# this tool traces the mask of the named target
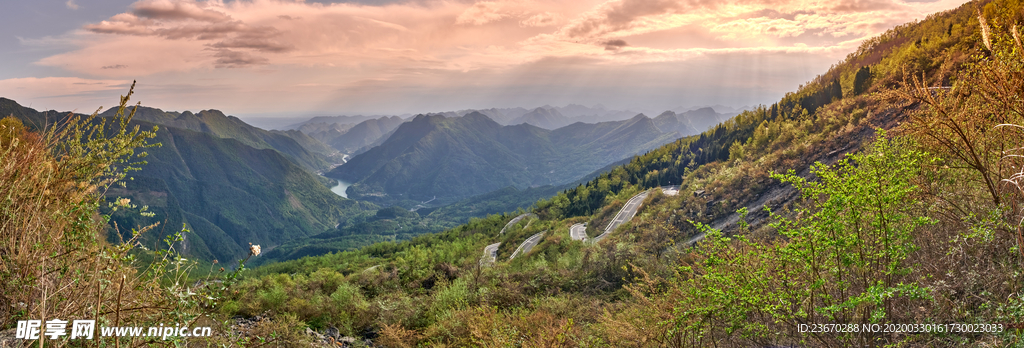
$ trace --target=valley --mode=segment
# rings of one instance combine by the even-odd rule
[[[704,7],[678,2],[575,4],[588,10],[566,18],[534,3],[314,4],[169,0],[165,3],[137,2],[126,12],[78,31],[151,40],[173,39],[181,47],[202,41],[211,64],[193,85],[165,84],[155,89],[168,95],[215,80],[227,106],[275,120],[281,129],[262,129],[214,108],[175,111],[132,103],[135,82],[117,106],[91,114],[38,110],[0,94],[0,305],[0,346],[23,345],[27,320],[96,319],[100,324],[210,326],[211,337],[97,337],[97,346],[456,347],[1009,347],[1024,346],[1024,130],[1024,3],[1013,0],[976,0],[958,4],[906,2],[859,4],[720,4]],[[870,330],[807,332],[803,326],[828,323],[846,327],[966,324],[987,329],[970,331],[878,332]],[[91,95],[124,84],[113,79],[136,68],[103,62],[109,82],[62,81]],[[754,107],[747,94],[765,95],[815,63],[828,69]],[[280,99],[225,82],[239,70]],[[0,93],[17,93],[57,79],[18,80],[18,89],[0,83]],[[38,337],[39,345],[76,346],[75,342]],[[830,66],[817,62],[845,49],[850,53]],[[694,47],[668,45],[667,35],[696,42]],[[321,43],[336,32],[362,35]],[[706,22],[663,29],[692,17]],[[258,110],[277,103],[295,103],[290,109]],[[191,92],[191,106],[213,104]],[[323,16],[332,16],[328,26],[307,26]],[[924,16],[896,27],[909,13]],[[494,40],[496,33],[529,39]],[[276,5],[273,17],[257,13]],[[670,86],[688,84],[685,95]],[[323,50],[309,51],[307,39]]]

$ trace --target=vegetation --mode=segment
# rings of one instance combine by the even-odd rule
[[[499,236],[498,231],[516,214],[492,215],[435,235],[420,236],[401,243],[385,242],[357,250],[266,265],[249,275],[228,313],[291,313],[314,328],[337,326],[344,334],[369,337],[386,346],[883,346],[1019,345],[1021,310],[1020,179],[1019,147],[1023,50],[1013,32],[1023,5],[1013,1],[976,2],[896,29],[868,42],[844,62],[773,105],[746,112],[706,132],[651,151],[588,182],[536,203],[537,219],[521,222]],[[587,221],[596,229],[629,198],[645,189],[669,184],[682,185],[681,196],[651,193],[635,218],[596,246],[569,240],[568,226]],[[1005,324],[999,333],[934,331],[914,334],[873,332],[823,334],[801,331],[800,324]],[[503,262],[526,237],[547,230],[543,241],[526,256]],[[482,247],[501,241],[496,265],[481,266]],[[984,36],[979,11],[992,26]],[[287,298],[289,302],[273,307],[273,298]]]
[[[214,133],[193,131],[175,127],[161,126],[153,132],[153,141],[164,145],[148,149],[147,163],[120,184],[103,192],[109,201],[127,197],[139,205],[147,205],[153,216],[145,216],[101,206],[101,213],[111,216],[107,239],[114,242],[132,238],[130,231],[119,227],[144,226],[161,223],[155,231],[141,236],[139,242],[147,247],[158,248],[165,237],[173,234],[183,226],[192,232],[185,235],[179,250],[189,256],[207,261],[232,259],[245,256],[250,242],[270,247],[295,239],[319,234],[338,225],[346,226],[362,215],[373,214],[376,206],[345,199],[333,193],[312,174],[273,149],[257,149],[233,138],[222,138]],[[27,124],[45,125],[44,120],[53,112],[38,112],[7,100],[3,108]],[[149,114],[150,120],[174,116],[155,109],[138,108]],[[147,129],[157,127],[152,123],[132,119],[130,124]],[[203,120],[235,121],[205,112]],[[248,130],[241,127],[239,134],[265,134]],[[176,118],[183,123],[191,118]]]
[[[298,131],[268,131],[252,126],[233,116],[227,116],[218,110],[204,110],[194,113],[187,111],[182,112],[164,111],[159,109],[139,106],[135,121],[143,121],[174,128],[190,130],[210,134],[220,138],[227,138],[236,140],[247,146],[259,149],[274,149],[298,165],[314,171],[324,171],[330,169],[332,164],[342,162],[339,154],[322,143]],[[117,111],[113,108],[101,114],[100,117],[110,117]]]
[[[1024,321],[1022,207],[1024,104],[1024,50],[1017,29],[1024,5],[1016,0],[978,1],[895,29],[867,42],[845,61],[773,105],[746,112],[706,132],[659,147],[589,181],[537,202],[531,216],[499,233],[518,212],[477,218],[442,232],[377,243],[360,249],[273,263],[224,277],[225,285],[203,289],[215,303],[198,301],[189,308],[209,309],[214,317],[269,315],[277,326],[268,330],[290,344],[305,339],[294,334],[304,327],[371,339],[387,347],[444,346],[1020,346]],[[651,192],[634,218],[597,244],[570,240],[568,226],[584,222],[598,230],[630,196],[668,183],[682,187],[680,196]],[[424,220],[402,209],[387,209],[355,218],[368,229]],[[862,329],[871,324],[929,324],[924,333],[881,332]],[[543,240],[528,254],[507,259],[527,237],[542,232]],[[801,325],[834,324],[854,332],[813,333]],[[495,264],[481,262],[484,246],[500,243]],[[344,242],[344,228],[323,235],[325,241]],[[0,143],[14,144],[16,137],[0,137]],[[118,201],[118,212],[133,203]],[[89,225],[97,232],[103,221]]]
[[[125,108],[132,90],[121,101],[116,114],[108,118],[71,114],[38,132],[31,132],[19,118],[8,116],[0,122],[0,197],[0,253],[0,328],[13,328],[18,320],[95,320],[94,341],[110,346],[156,344],[156,339],[143,337],[99,338],[101,326],[144,326],[170,323],[185,326],[211,326],[222,332],[226,331],[220,321],[209,316],[237,273],[229,275],[221,285],[186,286],[194,264],[181,257],[174,247],[181,239],[181,233],[173,233],[165,240],[164,249],[152,251],[135,248],[140,236],[153,230],[156,225],[136,226],[130,230],[131,239],[115,244],[105,243],[102,232],[111,216],[96,214],[104,202],[104,193],[125,183],[129,173],[145,166],[146,153],[136,150],[157,148],[161,144],[151,142],[158,130],[143,131],[132,121],[136,108]],[[248,337],[222,335],[208,339],[210,343],[227,345],[269,340],[280,342],[294,341],[294,322],[285,317],[273,325],[265,324],[253,329]],[[126,197],[107,204],[109,210],[145,216],[153,214]],[[75,343],[66,339],[52,340],[41,334],[37,342],[29,342],[25,345],[66,347]],[[184,345],[183,338],[177,337],[161,343]]]

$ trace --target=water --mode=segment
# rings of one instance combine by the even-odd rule
[[[338,180],[338,185],[331,188],[330,190],[336,194],[343,197],[348,198],[346,192],[345,192],[348,187],[351,186],[351,183],[343,182],[345,181]]]
[[[348,198],[346,191],[349,186],[351,186],[351,183],[348,183],[341,180],[336,180],[338,181],[338,185],[331,188],[330,190],[336,194],[343,197]],[[342,159],[343,163],[347,163],[349,159],[349,155],[345,154]],[[336,166],[341,164],[336,164],[333,168]]]

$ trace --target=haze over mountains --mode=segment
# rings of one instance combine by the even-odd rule
[[[298,130],[342,153],[353,155],[359,154],[383,143],[401,123],[413,119],[408,115],[386,116],[360,116],[325,116],[315,117],[303,122],[293,124],[284,128],[290,130]],[[600,105],[589,107],[573,104],[562,107],[543,106],[531,109],[520,108],[507,108],[471,109],[426,114],[448,117],[461,117],[474,112],[481,113],[501,125],[516,125],[524,123],[550,130],[560,128],[577,122],[592,123],[627,120],[641,113],[625,110],[609,110]],[[664,112],[672,114],[669,118],[675,117],[682,125],[676,128],[662,130],[667,132],[676,131],[683,135],[696,134],[735,115],[740,110],[718,105],[714,106],[725,111],[719,112],[710,107],[678,108]],[[665,125],[665,119],[658,124]]]
[[[154,243],[184,226],[191,231],[183,245],[188,254],[203,259],[228,259],[244,253],[249,242],[271,247],[330,231],[356,233],[345,249],[380,240],[361,236],[356,232],[366,228],[365,216],[372,216],[379,207],[338,197],[327,188],[335,183],[316,175],[344,162],[344,155],[354,156],[351,164],[327,174],[356,182],[353,197],[391,204],[412,198],[422,201],[441,198],[426,206],[436,207],[467,198],[454,209],[444,209],[426,225],[402,227],[403,239],[439,229],[472,216],[515,209],[536,199],[537,191],[520,191],[524,188],[571,182],[615,162],[673,140],[724,117],[709,109],[677,115],[669,110],[655,119],[626,112],[571,105],[564,107],[516,108],[458,111],[404,119],[398,116],[355,116],[315,117],[286,130],[264,130],[217,110],[171,111],[139,106],[133,122],[145,129],[160,125],[154,142],[163,146],[148,149],[147,164],[123,187],[109,190],[108,198],[124,197],[147,207],[157,215],[147,218],[112,212],[111,227],[117,226],[123,237],[134,227],[159,222],[161,231],[144,236],[144,243]],[[21,106],[11,99],[0,99],[0,113],[16,116],[37,129],[68,115],[54,111],[42,112]],[[469,198],[494,191],[502,193],[490,199]],[[581,123],[578,120],[621,119],[596,123]],[[112,117],[116,110],[109,109],[98,116]],[[425,209],[424,216],[436,209]]]
[[[472,112],[462,117],[445,117],[441,115],[421,115],[399,126],[392,136],[381,144],[353,158],[324,175],[355,183],[348,191],[354,197],[389,197],[424,201],[436,198],[458,198],[481,194],[510,186],[521,188],[543,185],[555,185],[569,182],[611,163],[659,146],[683,136],[676,129],[690,129],[678,120],[663,123],[666,131],[661,130],[651,118],[641,114],[627,120],[590,124],[578,122],[552,131],[528,124],[504,126],[480,112]]]
[[[227,260],[247,252],[249,242],[272,247],[288,240],[321,233],[373,207],[340,197],[329,190],[323,179],[312,174],[314,167],[327,162],[283,133],[265,131],[213,110],[198,112],[166,112],[141,106],[132,123],[147,131],[159,123],[155,138],[149,141],[162,145],[144,149],[148,154],[140,170],[130,173],[125,187],[113,187],[105,193],[110,199],[129,198],[134,204],[147,206],[156,216],[148,217],[111,211],[111,227],[117,226],[123,238],[130,238],[132,228],[160,222],[158,230],[143,235],[143,245],[157,246],[165,235],[173,233],[184,227],[190,231],[182,245],[188,255],[209,260]],[[31,127],[59,122],[67,114],[53,111],[41,112],[21,106],[11,99],[0,98],[0,113],[17,117]],[[107,111],[100,116],[109,116],[114,113]],[[111,239],[118,240],[112,229]]]
[[[187,111],[182,112],[168,111],[143,106],[138,108],[134,119],[167,126],[211,134],[223,138],[231,138],[257,149],[273,149],[292,158],[296,163],[315,171],[327,169],[338,160],[332,158],[337,151],[314,139],[302,132],[292,130],[284,131],[273,130],[269,131],[252,126],[233,116],[228,116],[218,110],[204,110],[194,113]],[[112,117],[116,112],[116,108],[112,108],[98,115],[102,117]]]

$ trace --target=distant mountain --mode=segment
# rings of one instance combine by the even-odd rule
[[[746,105],[739,107],[733,107],[718,104],[714,105],[694,106],[686,107],[680,106],[669,110],[679,114],[700,109],[709,108],[713,109],[717,113],[727,115],[730,117],[737,115],[743,111],[756,109],[752,106]]]
[[[527,113],[529,111],[523,108],[505,109],[489,108],[491,109],[469,110],[462,110],[458,112],[459,116],[463,116],[474,111],[482,113],[498,123],[504,125],[509,125],[511,121]]]
[[[349,154],[353,154],[370,145],[378,142],[384,136],[390,133],[406,120],[396,116],[392,116],[365,120],[357,124],[319,123],[305,123],[298,130],[327,145],[334,150]]]
[[[235,139],[248,146],[258,149],[273,149],[289,157],[296,163],[314,171],[328,170],[334,161],[328,158],[334,151],[318,141],[300,132],[267,131],[250,125],[234,116],[228,116],[217,110],[204,110],[197,113],[168,111],[143,106],[138,108],[135,117],[136,121],[145,121],[161,125],[207,133],[211,134],[217,137]],[[102,117],[112,117],[116,112],[116,108],[112,108],[98,115]]]
[[[653,119],[653,121],[660,130],[664,132],[677,132],[683,135],[691,135],[701,133],[687,120],[682,120],[674,111],[666,111]]]
[[[350,197],[426,200],[437,198],[463,198],[513,186],[520,188],[544,185],[556,185],[572,181],[608,164],[656,147],[678,138],[679,133],[661,131],[650,118],[642,115],[623,121],[588,124],[579,122],[552,131],[527,124],[504,127],[480,112],[472,112],[462,117],[446,117],[439,115],[421,115],[403,124],[382,144],[354,157],[325,175],[355,183],[349,190]]]
[[[345,125],[346,124],[356,124],[371,119],[382,117],[383,116],[369,116],[358,115],[354,116],[319,116],[311,118],[305,121],[289,125],[283,128],[286,130],[299,129],[304,125],[310,123],[335,124]]]
[[[509,108],[467,109],[455,111],[432,112],[425,115],[438,115],[451,118],[464,116],[474,112],[478,112],[502,125],[513,125],[525,123],[547,129],[556,129],[577,122],[591,123],[627,120],[639,113],[627,110],[610,110],[600,105],[589,107],[576,104],[570,104],[563,107],[558,107],[547,105],[531,109],[519,107]],[[331,144],[333,140],[359,124],[371,120],[391,119],[396,118],[404,120],[410,119],[410,115],[386,116],[358,116],[321,116],[287,126],[287,130],[297,130],[327,144]],[[346,153],[361,152],[349,143],[337,146],[332,145],[333,148]],[[360,138],[361,132],[349,134],[349,137]]]
[[[637,112],[626,110],[610,110],[600,105],[589,107],[576,104],[570,104],[564,107],[556,107],[547,105],[532,109],[526,109],[521,107],[511,108],[469,109],[452,112],[438,113],[447,117],[457,117],[466,115],[473,112],[480,112],[500,124],[505,125],[513,125],[526,123],[543,128],[552,129],[577,122],[591,123],[626,120],[635,116]],[[549,123],[553,121],[561,125],[553,125]],[[535,115],[526,115],[531,113]]]
[[[573,123],[571,120],[563,115],[557,110],[553,108],[547,109],[539,107],[510,121],[509,124],[513,125],[525,123],[547,129],[553,129],[560,128]]]
[[[274,149],[257,149],[237,139],[217,136],[213,131],[219,125],[211,122],[194,122],[193,116],[185,115],[181,125],[211,128],[207,131],[193,131],[164,124],[160,126],[156,137],[149,143],[162,143],[160,147],[147,148],[147,164],[131,174],[132,180],[125,180],[126,187],[112,186],[106,193],[109,198],[124,197],[139,205],[147,205],[156,215],[150,218],[119,212],[105,212],[112,215],[111,226],[116,225],[124,237],[130,238],[131,229],[160,221],[161,227],[142,236],[144,245],[156,246],[164,235],[178,231],[183,225],[192,232],[185,235],[184,253],[204,259],[228,260],[245,254],[249,242],[271,248],[288,240],[321,233],[372,207],[336,196],[317,177]],[[52,124],[68,113],[42,112],[20,106],[12,100],[0,98],[0,114],[17,116],[38,130],[48,118]],[[134,120],[143,129],[152,129],[154,122]],[[149,117],[164,115],[149,109]]]
[[[678,120],[682,123],[687,124],[699,132],[703,132],[711,127],[723,122],[735,115],[721,114],[716,112],[714,108],[707,107],[697,109],[684,112],[677,114]]]
[[[564,107],[553,107],[547,106],[547,108],[553,108],[563,115],[570,118],[583,117],[593,117],[605,114],[609,112],[604,106],[588,107],[576,104],[570,104]]]

